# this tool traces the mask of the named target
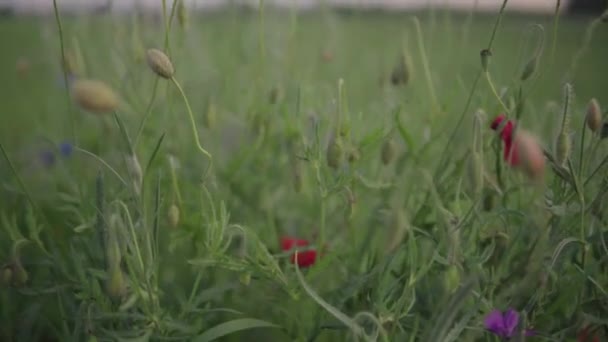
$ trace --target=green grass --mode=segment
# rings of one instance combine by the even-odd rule
[[[125,102],[116,113],[93,115],[75,106],[62,86],[61,49],[55,18],[5,18],[0,23],[4,48],[0,58],[2,119],[0,141],[8,157],[0,159],[0,265],[4,265],[0,293],[0,339],[9,341],[36,340],[177,340],[334,341],[351,340],[406,341],[499,341],[483,328],[483,319],[493,308],[519,310],[524,325],[538,331],[529,341],[572,341],[585,324],[608,333],[608,232],[603,195],[608,185],[605,142],[588,131],[580,148],[586,108],[591,97],[608,106],[608,79],[603,71],[608,55],[606,23],[598,25],[574,73],[568,73],[591,18],[560,17],[554,57],[551,53],[554,18],[504,14],[493,41],[488,72],[498,94],[507,86],[503,102],[525,130],[532,132],[551,155],[562,118],[563,82],[570,82],[575,94],[569,107],[573,144],[570,168],[556,168],[548,161],[542,183],[529,182],[523,174],[504,164],[490,121],[504,110],[481,71],[480,50],[487,48],[498,15],[434,12],[402,14],[316,12],[299,14],[267,8],[264,14],[234,9],[206,15],[192,15],[185,29],[174,19],[168,41],[176,77],[191,105],[202,147],[213,156],[213,163],[197,148],[184,100],[172,82],[158,78],[145,63],[145,48],[164,48],[165,32],[162,18],[126,16],[61,16],[65,49],[81,54],[80,76],[105,81]],[[314,266],[297,270],[279,246],[282,236],[297,236],[326,249]],[[479,108],[486,112],[477,136],[486,175],[482,194],[471,191],[466,162],[473,146],[474,114]],[[66,140],[78,147],[69,158],[58,156],[52,168],[39,165],[38,152]],[[344,160],[338,170],[328,166],[326,152],[329,136],[338,131]],[[403,51],[408,57],[410,79],[406,85],[392,86],[390,76]],[[535,51],[541,34],[545,39],[537,70],[529,80],[519,82],[522,70]],[[140,175],[129,171],[127,156],[132,147],[143,172],[141,193],[132,186]],[[106,288],[108,279],[116,274],[113,260],[120,260],[122,298]],[[394,158],[385,165],[381,160],[381,148],[389,137],[395,142]],[[179,207],[179,225],[171,228],[169,206]],[[22,75],[14,68],[21,57],[29,61],[29,70]],[[135,147],[133,143],[150,102],[150,114]],[[19,263],[29,275],[24,284],[15,281]],[[211,103],[215,114],[214,125],[205,125]],[[360,158],[350,163],[346,157],[356,149]],[[526,104],[516,114],[520,90]]]

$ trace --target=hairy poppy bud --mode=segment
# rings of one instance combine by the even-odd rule
[[[106,83],[96,80],[78,79],[73,82],[71,89],[72,96],[76,103],[84,110],[94,113],[103,113],[112,112],[118,109],[119,105],[119,99],[115,92]]]
[[[162,78],[168,79],[172,78],[175,72],[173,65],[171,61],[167,55],[163,51],[156,49],[148,49],[146,55],[147,62],[152,71]]]
[[[126,293],[126,286],[123,273],[120,267],[111,267],[108,275],[109,277],[106,284],[106,291],[108,295],[111,299],[118,299],[123,297]]]
[[[586,118],[585,118],[588,128],[593,132],[597,132],[601,127],[602,116],[598,100],[594,98],[590,100],[587,109]]]

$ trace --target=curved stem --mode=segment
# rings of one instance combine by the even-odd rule
[[[494,95],[498,101],[505,111],[506,114],[507,112],[508,114],[509,110],[500,97],[498,93],[495,88],[490,76],[489,72],[486,71],[485,73],[486,79]]]
[[[210,169],[213,161],[212,156],[208,151],[203,148],[200,142],[196,124],[193,113],[188,100],[182,88],[178,82],[175,77],[171,77],[171,80],[178,90],[182,97],[186,106],[190,120],[193,133],[197,147],[201,153],[205,155],[209,160],[209,164],[205,174],[206,176]]]

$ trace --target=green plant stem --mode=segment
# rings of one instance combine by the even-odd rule
[[[593,34],[597,26],[601,23],[601,19],[599,17],[595,19],[588,25],[584,35],[583,40],[579,49],[573,58],[569,69],[567,75],[567,81],[571,81],[574,77],[580,60],[584,55],[589,47]]]
[[[164,49],[167,54],[170,55],[170,40],[169,36],[175,12],[177,0],[173,0],[172,10],[168,19],[167,17],[166,0],[163,0],[162,3],[163,19],[164,17],[165,26]],[[155,100],[158,88],[159,78],[160,77],[156,77],[154,83],[151,97],[147,107],[144,113],[144,116],[140,124],[134,140],[133,147],[135,149],[138,143],[144,127],[151,113],[151,110]]]
[[[561,5],[561,0],[557,0],[554,14],[553,33],[552,41],[551,54],[550,64],[550,68],[551,70],[554,64],[554,59],[556,47],[558,29],[559,17],[559,12]]]
[[[505,113],[509,113],[509,110],[500,97],[491,79],[490,73],[486,70],[484,73],[488,84],[493,94],[496,98],[505,112]]]
[[[63,30],[60,17],[59,10],[57,4],[57,0],[53,0],[54,13],[58,29],[60,46],[62,62],[61,64],[63,73],[64,83],[67,89],[66,94],[66,100],[68,115],[68,120],[70,121],[71,133],[72,139],[74,140],[74,144],[77,144],[76,125],[75,118],[75,114],[72,109],[70,97],[67,71],[65,67],[65,50],[64,45]]]
[[[579,162],[578,173],[582,178],[583,174],[583,168],[584,150],[586,131],[585,120],[583,120],[582,131],[581,139],[580,143]]]
[[[206,156],[209,160],[209,164],[205,173],[204,179],[211,168],[213,162],[212,155],[206,150],[202,146],[200,142],[196,124],[193,113],[188,100],[182,88],[177,80],[172,76],[171,80],[178,90],[182,97],[184,102],[187,109],[190,120],[193,133],[197,147],[202,154]]]
[[[430,69],[428,62],[428,58],[426,55],[420,22],[416,16],[413,19],[416,30],[417,38],[418,45],[425,74],[428,90],[431,97],[434,112],[439,110],[439,106],[434,86],[432,80]]]

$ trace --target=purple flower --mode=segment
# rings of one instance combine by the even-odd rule
[[[491,312],[485,317],[484,324],[486,329],[498,336],[508,340],[514,336],[518,333],[517,328],[519,324],[519,313],[513,309],[509,308],[506,312],[502,313],[501,311],[496,309]],[[530,330],[526,330],[525,333],[526,336],[530,336],[534,335],[534,332]]]
[[[62,156],[66,157],[70,157],[73,151],[73,145],[69,142],[65,141],[59,144],[59,151]]]

